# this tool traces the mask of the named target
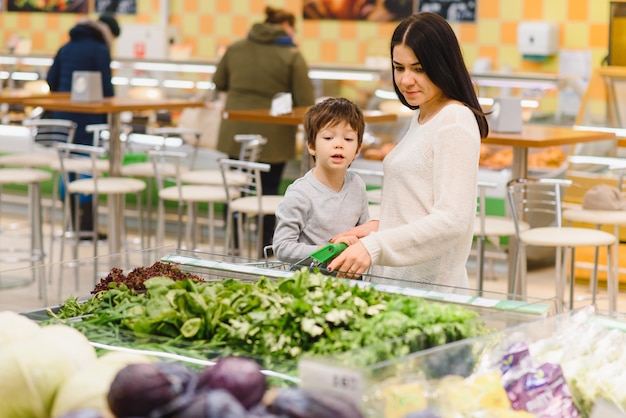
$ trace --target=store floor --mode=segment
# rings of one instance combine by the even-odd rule
[[[134,231],[130,231],[131,242],[129,250],[125,255],[114,257],[107,255],[99,256],[95,264],[93,260],[93,245],[89,241],[82,242],[77,246],[79,263],[62,266],[58,263],[46,264],[45,268],[32,268],[28,262],[12,262],[0,261],[0,310],[11,310],[22,312],[39,309],[61,303],[69,296],[84,298],[88,297],[93,289],[97,280],[107,275],[113,267],[122,268],[127,274],[133,267],[148,266],[177,248],[174,233],[168,235],[164,246],[147,250],[140,250]],[[26,249],[29,245],[28,230],[24,216],[12,211],[3,211],[0,216],[0,259],[24,254],[9,252],[17,248]],[[528,277],[528,296],[531,301],[554,298],[554,280],[555,272],[553,266],[530,270]],[[485,291],[490,295],[504,297],[507,285],[507,273],[505,261],[496,261],[492,271],[488,271],[484,286]],[[51,243],[49,226],[44,226],[44,245],[49,258],[52,247],[52,256],[58,260],[61,239],[55,238]],[[574,306],[581,307],[589,304],[589,285],[577,284],[575,288],[576,301]],[[600,310],[608,310],[607,290],[601,287],[597,304]],[[477,289],[474,263],[470,260],[468,267],[472,289]],[[626,294],[620,294],[618,302],[618,312],[626,312]],[[218,227],[215,254],[222,253],[222,243]],[[99,254],[108,254],[108,248],[105,242],[100,242],[98,249]],[[207,242],[201,242],[200,246],[203,251],[210,253]],[[71,253],[72,249],[69,243],[64,251]]]

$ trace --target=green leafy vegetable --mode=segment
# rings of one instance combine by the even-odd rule
[[[198,349],[196,354],[206,356],[210,353],[246,355],[256,357],[267,367],[293,363],[302,353],[331,355],[365,347],[373,347],[360,361],[365,365],[445,343],[482,334],[487,331],[478,314],[458,305],[431,302],[417,298],[377,291],[370,287],[355,286],[347,281],[328,277],[303,269],[289,278],[274,280],[262,277],[257,282],[247,282],[231,279],[215,282],[199,282],[188,279],[175,281],[165,277],[154,277],[145,281],[146,292],[138,295],[124,286],[113,285],[109,290],[98,293],[84,304],[69,298],[56,315],[59,320],[82,316],[82,321],[73,323],[92,340],[103,337],[97,333],[104,327],[124,333],[131,331],[136,337],[157,336],[170,338],[159,349],[168,350],[183,347]]]

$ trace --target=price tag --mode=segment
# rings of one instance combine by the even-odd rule
[[[301,380],[300,387],[306,389],[331,390],[344,396],[354,402],[356,406],[360,408],[363,400],[364,393],[364,380],[361,372],[351,369],[339,367],[310,359],[301,359],[298,364],[298,372]]]
[[[469,301],[472,297],[471,296],[455,294],[448,294],[444,296],[444,301],[456,303],[468,303]]]
[[[495,299],[491,299],[479,297],[476,297],[472,303],[472,305],[488,307],[492,307],[496,306],[499,302],[499,300]]]
[[[428,295],[428,291],[420,289],[412,288],[405,288],[402,293],[403,294],[409,296],[420,297],[424,297]]]
[[[375,287],[376,290],[385,292],[390,293],[400,293],[402,292],[402,288],[396,286],[381,284],[376,284]]]

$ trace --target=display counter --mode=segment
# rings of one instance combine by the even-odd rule
[[[551,417],[558,416],[581,417],[625,417],[626,397],[623,392],[623,385],[619,384],[624,357],[618,348],[626,338],[626,323],[621,319],[609,318],[589,307],[582,310],[556,315],[533,322],[522,324],[486,335],[419,352],[368,367],[357,365],[359,359],[380,348],[369,347],[332,357],[303,359],[300,363],[302,387],[313,388],[337,382],[333,387],[360,402],[370,417],[401,418],[411,412],[430,411],[429,417],[473,416],[480,417],[519,416],[512,414],[511,408],[532,412],[519,417]],[[611,411],[611,415],[593,415],[597,405],[604,410]]]
[[[101,279],[98,283],[102,289],[103,278],[123,273],[130,277],[134,270],[150,266],[157,262],[163,263],[188,274],[193,274],[218,286],[231,282],[236,286],[226,302],[223,296],[215,296],[215,301],[225,302],[225,306],[236,306],[245,293],[242,286],[268,280],[281,286],[291,286],[300,281],[299,272],[293,271],[290,265],[272,260],[256,260],[183,250],[170,246],[141,251],[135,251],[89,259],[66,265],[48,265],[44,267],[57,269],[65,284],[58,293],[65,302],[75,301],[81,305],[89,302],[94,285],[85,288],[84,284],[92,284],[94,275]],[[507,299],[507,295],[490,292],[480,292],[470,289],[442,288],[421,288],[419,281],[400,280],[393,284],[379,285],[368,281],[366,275],[362,281],[337,280],[362,295],[367,295],[371,288],[386,295],[396,295],[410,301],[424,300],[444,308],[445,312],[457,312],[457,308],[467,309],[477,322],[465,322],[465,326],[484,328],[488,333],[505,330],[512,326],[533,322],[538,319],[552,316],[555,308],[554,301],[537,299],[523,301]],[[80,326],[96,327],[94,334],[84,333],[99,352],[124,351],[153,355],[166,360],[183,362],[193,366],[205,366],[213,364],[219,357],[237,352],[236,347],[229,345],[217,345],[205,341],[126,330],[90,323],[85,313],[72,317],[71,323]],[[360,343],[358,347],[368,347],[372,350],[365,354],[356,350],[359,367],[368,369],[403,358],[417,348],[431,345],[424,336],[408,333],[394,338],[385,339],[383,344]],[[278,358],[264,368],[273,385],[287,386],[303,384],[304,378],[310,379],[306,361],[299,363]],[[58,305],[25,313],[29,318],[41,321],[52,319],[51,314],[59,314],[62,306]],[[198,289],[197,294],[205,294],[199,287],[185,285],[166,294],[173,306],[186,306],[181,289]],[[337,386],[351,385],[345,375],[330,374],[322,379],[332,379],[335,383],[325,388],[344,394]],[[128,307],[118,306],[126,318],[142,304],[134,299]],[[290,334],[285,332],[263,337],[265,341],[275,339],[290,338]],[[229,328],[244,320],[245,312],[232,317]],[[305,303],[300,306],[303,318],[310,318],[307,312],[313,308]],[[306,294],[311,297],[320,291],[308,286]],[[264,356],[249,355],[264,362],[268,359]],[[323,369],[315,365],[312,370],[319,375]],[[335,303],[337,297],[324,303],[329,306]],[[293,288],[288,294],[298,295],[297,289]],[[252,306],[247,302],[243,307],[246,311]],[[209,318],[218,318],[217,314],[210,314]],[[273,298],[278,292],[269,292]],[[154,299],[153,308],[159,305]],[[88,315],[98,316],[96,311]],[[80,283],[80,293],[76,286]],[[270,306],[262,311],[270,311]],[[171,322],[174,317],[168,314]],[[368,414],[372,417],[383,416]]]
[[[143,276],[131,272],[152,266],[156,262],[165,263],[187,274],[193,274],[208,282],[225,283],[230,280],[257,285],[262,280],[282,281],[297,280],[308,280],[308,271],[302,279],[299,268],[287,264],[269,260],[252,260],[176,249],[172,247],[163,247],[158,249],[131,252],[83,260],[69,269],[59,264],[46,267],[58,269],[59,275],[68,283],[84,282],[95,275],[99,280],[99,289],[102,290],[102,284],[123,273],[137,278]],[[555,311],[554,299],[510,300],[507,295],[491,292],[445,287],[430,287],[413,280],[398,280],[390,284],[383,285],[368,281],[370,277],[365,275],[361,281],[337,279],[340,285],[358,292],[382,294],[409,300],[422,299],[441,305],[452,305],[461,307],[481,322],[481,326],[488,330],[500,329],[552,315]],[[81,286],[81,292],[77,294],[76,289],[63,286],[59,292],[62,301],[67,302],[66,295],[72,294],[77,300],[88,301],[96,287],[92,287],[88,290]],[[43,319],[48,317],[45,309],[27,313],[32,318]],[[59,306],[48,308],[53,311],[58,310]],[[320,280],[316,276],[312,281]]]

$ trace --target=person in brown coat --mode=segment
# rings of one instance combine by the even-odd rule
[[[292,38],[295,32],[295,15],[285,10],[266,7],[266,18],[264,22],[253,25],[246,38],[235,42],[227,48],[212,78],[217,90],[227,93],[224,110],[245,109],[270,109],[274,94],[281,92],[291,92],[294,107],[314,105],[315,99],[313,84],[308,75],[308,65]],[[217,149],[229,155],[230,158],[238,158],[240,146],[234,139],[235,134],[258,134],[266,137],[268,141],[261,153],[259,161],[271,165],[271,171],[262,174],[263,194],[278,194],[283,173],[286,163],[295,157],[295,139],[297,127],[293,126],[222,120],[219,132]],[[275,220],[274,216],[264,216],[264,245],[271,245]]]

